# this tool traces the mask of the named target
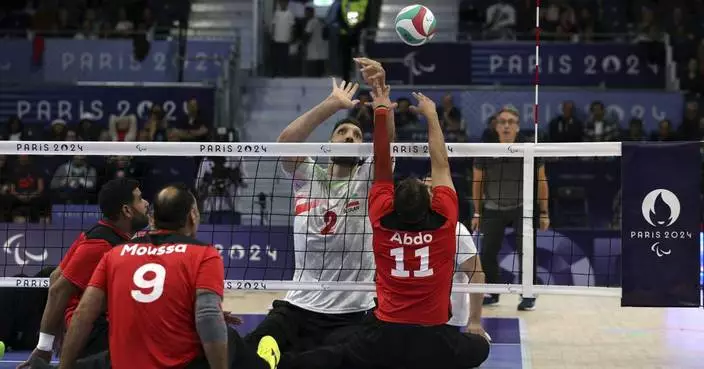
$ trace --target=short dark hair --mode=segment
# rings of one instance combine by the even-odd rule
[[[98,196],[98,201],[102,216],[113,221],[118,220],[122,212],[122,207],[126,205],[130,205],[134,203],[135,199],[134,194],[134,190],[139,188],[139,182],[136,180],[128,178],[117,178],[109,181],[102,186]]]
[[[404,223],[416,223],[425,219],[429,212],[430,208],[430,197],[426,185],[418,179],[414,177],[409,177],[399,181],[395,188],[394,203],[395,212]]]
[[[174,231],[184,228],[187,224],[188,220],[188,216],[196,201],[194,196],[186,185],[180,184],[171,184],[166,186],[159,191],[153,205],[154,212],[153,216],[154,220],[154,225],[157,229],[170,230]]]
[[[364,133],[361,123],[357,120],[351,117],[346,117],[336,122],[332,130],[331,135],[332,136],[338,128],[339,127],[344,124],[349,124],[353,125],[357,127]]]

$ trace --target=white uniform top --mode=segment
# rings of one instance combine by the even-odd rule
[[[477,249],[472,236],[468,229],[462,224],[458,222],[456,227],[457,241],[456,270],[458,270],[460,265],[477,254]],[[451,299],[452,317],[446,324],[456,326],[467,326],[469,318],[469,309],[470,299],[468,294],[462,293],[451,293]],[[453,282],[465,284],[469,283],[469,276],[463,272],[456,272],[453,277]]]
[[[371,156],[355,169],[351,176],[341,179],[330,179],[327,169],[317,164],[310,157],[298,164],[294,174],[295,206],[294,231],[295,268],[293,281],[317,282],[373,282],[375,267],[372,248],[372,228],[368,217],[367,200],[373,177],[373,165]],[[298,291],[294,290],[287,293],[285,300],[304,309],[320,313],[339,314],[365,311],[374,307],[372,292],[330,291]]]

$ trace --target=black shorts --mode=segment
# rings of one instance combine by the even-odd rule
[[[274,300],[272,309],[256,329],[245,337],[245,341],[251,346],[256,347],[262,337],[269,335],[277,340],[281,352],[290,351],[303,351],[312,349],[322,345],[330,345],[344,342],[352,335],[360,330],[365,319],[372,314],[364,312],[341,314],[326,314],[309,311],[282,300]]]
[[[326,346],[300,353],[285,353],[278,369],[386,368],[426,369],[431,368],[454,369],[464,369],[478,367],[488,358],[490,347],[489,342],[481,336],[468,333],[460,333],[456,327],[444,325],[430,327],[383,322],[372,318],[364,329],[344,343],[331,346]]]
[[[237,331],[228,326],[228,352],[229,368],[234,369],[246,368],[249,369],[270,369],[270,365],[258,356],[255,349],[248,346],[239,335]],[[87,357],[80,360],[75,364],[75,369],[112,369],[108,350],[104,352]],[[210,369],[209,363],[204,355],[200,355],[187,365],[185,369]]]

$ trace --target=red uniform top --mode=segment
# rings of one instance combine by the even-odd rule
[[[115,246],[124,243],[131,237],[107,222],[100,220],[97,224],[87,231],[82,233],[74,242],[67,253],[63,258],[60,264],[61,271],[63,276],[82,291],[86,289],[93,273],[105,253],[109,251]],[[71,298],[65,311],[65,326],[68,327],[73,314],[79,303],[82,293]]]
[[[411,228],[398,220],[394,212],[394,186],[391,180],[381,181],[377,180],[372,186],[369,197],[369,211],[373,234],[373,247],[376,265],[376,285],[378,304],[375,314],[378,319],[387,322],[426,325],[441,325],[446,324],[451,314],[450,298],[456,250],[456,227],[458,216],[458,200],[455,190],[445,186],[438,186],[433,189],[431,211],[425,221]]]
[[[162,231],[153,231],[137,237],[128,243],[114,248],[104,256],[93,275],[89,285],[105,291],[107,298],[107,309],[110,315],[109,346],[113,368],[182,368],[203,353],[200,340],[195,327],[195,307],[196,289],[207,289],[223,297],[224,281],[224,265],[221,257],[216,249],[193,238]]]

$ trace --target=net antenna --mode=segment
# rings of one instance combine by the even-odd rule
[[[539,87],[540,65],[540,34],[541,30],[540,25],[540,8],[541,0],[536,0],[535,27],[535,67],[534,90],[534,143],[538,144],[538,135],[539,113]]]
[[[308,156],[312,158],[348,157],[364,157],[373,155],[372,144],[294,143],[259,143],[137,142],[65,142],[43,141],[0,141],[0,155],[69,156],[191,157],[236,156],[257,160],[274,162],[278,158]],[[521,284],[456,284],[452,287],[455,292],[493,293],[534,294],[556,294],[617,297],[621,295],[621,288],[586,286],[547,285],[533,284],[535,239],[532,231],[532,205],[535,197],[533,192],[535,175],[532,165],[537,157],[606,157],[621,156],[621,142],[586,142],[582,143],[520,143],[512,144],[490,143],[447,143],[449,158],[504,157],[524,158],[524,168],[531,166],[530,170],[524,170],[524,218],[523,243],[524,253]],[[375,291],[374,282],[301,282],[293,280],[225,280],[225,289],[281,291],[292,290],[314,290]],[[391,155],[401,158],[428,158],[428,145],[424,143],[393,143]],[[47,278],[21,278],[0,274],[0,287],[48,288],[49,282]],[[241,245],[233,245],[232,249],[222,254],[245,256],[243,263],[250,263],[252,250],[243,250]],[[28,246],[5,245],[0,257],[7,262],[11,256],[4,255]],[[261,256],[272,251],[258,245],[256,254]],[[227,225],[229,232],[247,233],[236,226]],[[62,245],[62,256],[68,249],[69,245]],[[44,267],[47,265],[34,265],[30,263],[22,266]],[[252,201],[256,204],[258,200],[256,192]],[[275,194],[270,194],[270,201],[274,200]],[[245,264],[244,268],[257,268]],[[273,215],[271,203],[269,213]],[[252,227],[245,224],[243,228]]]

